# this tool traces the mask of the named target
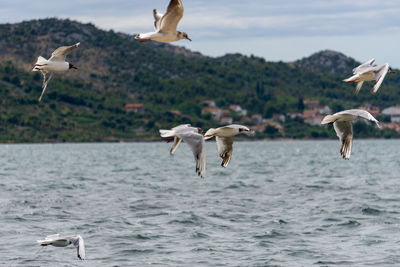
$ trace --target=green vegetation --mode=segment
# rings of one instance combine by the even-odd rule
[[[377,95],[371,95],[366,84],[357,97],[353,95],[353,87],[340,81],[351,73],[325,74],[314,72],[305,65],[288,64],[281,62],[267,62],[261,58],[231,54],[216,58],[205,57],[174,46],[148,43],[142,45],[126,34],[100,30],[91,24],[83,24],[69,20],[48,19],[0,25],[0,54],[4,60],[0,67],[0,142],[55,142],[141,140],[158,139],[158,128],[170,127],[182,123],[190,123],[205,129],[218,126],[218,122],[210,120],[210,114],[201,114],[203,100],[213,99],[219,107],[227,109],[229,105],[236,104],[248,110],[249,115],[258,114],[269,119],[274,113],[303,112],[302,99],[315,99],[330,106],[334,112],[344,109],[357,107],[366,102],[381,108],[400,103],[399,75],[388,75]],[[63,75],[56,75],[50,83],[41,103],[37,101],[41,91],[42,78],[40,73],[29,72],[38,54],[48,58],[52,51],[59,46],[72,44],[79,41],[82,45],[67,58],[80,69]],[[288,120],[284,125],[286,137],[295,138],[331,138],[336,136],[331,127],[308,126],[300,120]],[[382,131],[358,122],[355,130],[360,137],[390,137],[398,135],[388,130]],[[256,134],[256,138],[273,137],[283,137],[275,128],[267,126],[264,132]],[[129,103],[144,103],[144,113],[126,112],[123,107]],[[171,110],[179,110],[182,115],[177,115]]]

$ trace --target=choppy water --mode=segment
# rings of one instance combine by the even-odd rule
[[[4,266],[263,266],[390,266],[400,266],[400,141],[355,140],[353,152],[350,162],[340,158],[338,141],[256,142],[237,142],[230,166],[226,169],[220,168],[215,143],[207,143],[207,177],[204,181],[195,175],[193,157],[186,145],[182,144],[175,156],[168,156],[170,144],[158,143],[22,145],[0,145],[0,264]],[[86,261],[78,261],[74,247],[61,248],[49,247],[39,250],[36,240],[55,233],[66,234],[82,234],[86,243]]]

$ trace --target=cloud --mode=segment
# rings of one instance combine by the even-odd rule
[[[290,45],[290,53],[293,58],[315,50],[329,48],[357,54],[375,52],[376,57],[385,52],[374,47],[382,43],[395,43],[394,36],[400,36],[400,6],[398,0],[292,0],[288,1],[262,0],[245,1],[241,0],[183,0],[185,8],[185,14],[178,28],[187,32],[194,41],[190,44],[182,42],[178,43],[208,54],[223,54],[223,51],[232,52],[254,53],[269,58],[269,54],[261,51],[267,46],[278,57],[285,59]],[[160,12],[164,12],[167,6],[168,0],[154,0],[150,1],[136,0],[56,0],[43,0],[39,1],[23,0],[3,0],[0,9],[0,22],[17,22],[25,20],[50,17],[69,18],[84,22],[91,22],[103,29],[111,29],[131,34],[152,31],[153,27],[152,9],[157,8]],[[392,53],[393,60],[397,60],[400,66],[400,60]],[[352,48],[356,42],[358,50]],[[358,42],[362,40],[368,44]],[[296,46],[291,45],[296,42]]]

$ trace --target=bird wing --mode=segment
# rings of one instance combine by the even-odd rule
[[[206,158],[205,147],[205,143],[203,135],[200,134],[195,132],[187,132],[179,134],[179,137],[190,146],[194,155],[196,162],[196,173],[203,178],[204,178],[206,166]]]
[[[55,234],[53,235],[49,235],[45,237],[45,240],[55,240],[60,238],[60,234]]]
[[[354,93],[356,96],[358,94],[364,82],[365,81],[359,81],[356,86]]]
[[[164,15],[160,13],[156,10],[158,9],[153,9],[153,15],[155,20],[154,23],[155,30],[158,31],[160,28],[161,23],[161,19],[163,16]]]
[[[80,44],[80,42],[70,46],[63,46],[58,48],[53,52],[51,58],[48,60],[51,61],[65,61],[65,59],[67,55],[68,54],[77,48]]]
[[[195,128],[190,126],[192,125],[190,124],[182,124],[180,125],[179,125],[171,129],[171,130],[176,131],[183,130],[189,128]]]
[[[353,69],[353,74],[359,73],[364,71],[364,69],[371,67],[374,62],[375,62],[375,59],[370,59],[370,60]]]
[[[85,248],[84,241],[82,237],[78,235],[76,240],[74,242],[74,246],[77,247],[77,255],[79,259],[84,260],[85,256]]]
[[[176,136],[174,138],[174,143],[172,147],[171,148],[170,153],[171,155],[174,154],[174,153],[178,147],[182,140],[182,139]]]
[[[47,76],[48,73],[42,71],[43,77],[43,83],[42,88],[43,86],[42,92],[40,96],[38,101],[40,102],[47,87],[48,83],[52,78],[53,77],[53,73],[51,71],[50,75]]]
[[[55,235],[50,235],[46,236],[44,240],[37,240],[38,243],[43,244],[48,244],[46,243],[51,242],[58,239],[61,236],[58,234],[53,234]]]
[[[251,130],[247,127],[242,125],[236,124],[232,124],[230,125],[225,126],[218,128],[221,129],[225,129],[223,128],[227,129],[229,128],[232,129],[246,129],[247,131]]]
[[[224,137],[216,136],[216,140],[218,148],[218,151],[219,155],[223,160],[221,164],[222,167],[227,167],[229,164],[233,151],[233,138],[231,137]]]
[[[175,32],[178,24],[180,20],[181,20],[183,16],[184,10],[182,3],[180,0],[171,0],[168,6],[167,11],[163,16],[160,22],[160,26],[158,30],[164,32]]]
[[[389,70],[389,64],[385,64],[380,68],[379,72],[376,73],[374,78],[375,78],[376,83],[373,88],[372,91],[372,93],[376,93],[379,88],[381,85]]]
[[[378,127],[380,127],[379,123],[368,111],[360,109],[350,109],[352,110],[347,110],[339,112],[335,114],[333,114],[337,116],[337,117],[341,115],[345,115],[347,114],[357,116],[376,123]]]
[[[349,159],[351,154],[353,135],[353,130],[352,125],[350,121],[335,121],[333,124],[335,130],[338,137],[341,142],[341,146],[340,151],[341,154],[344,159]]]

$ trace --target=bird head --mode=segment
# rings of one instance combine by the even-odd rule
[[[79,69],[73,65],[74,64],[69,63],[69,69]]]
[[[249,132],[251,130],[249,128],[245,127],[240,127],[239,129],[239,133],[245,132]]]
[[[389,67],[388,73],[393,74],[397,72],[394,71],[390,68]]]
[[[182,39],[186,39],[190,41],[192,41],[189,37],[187,33],[183,32],[178,32],[179,37]]]

